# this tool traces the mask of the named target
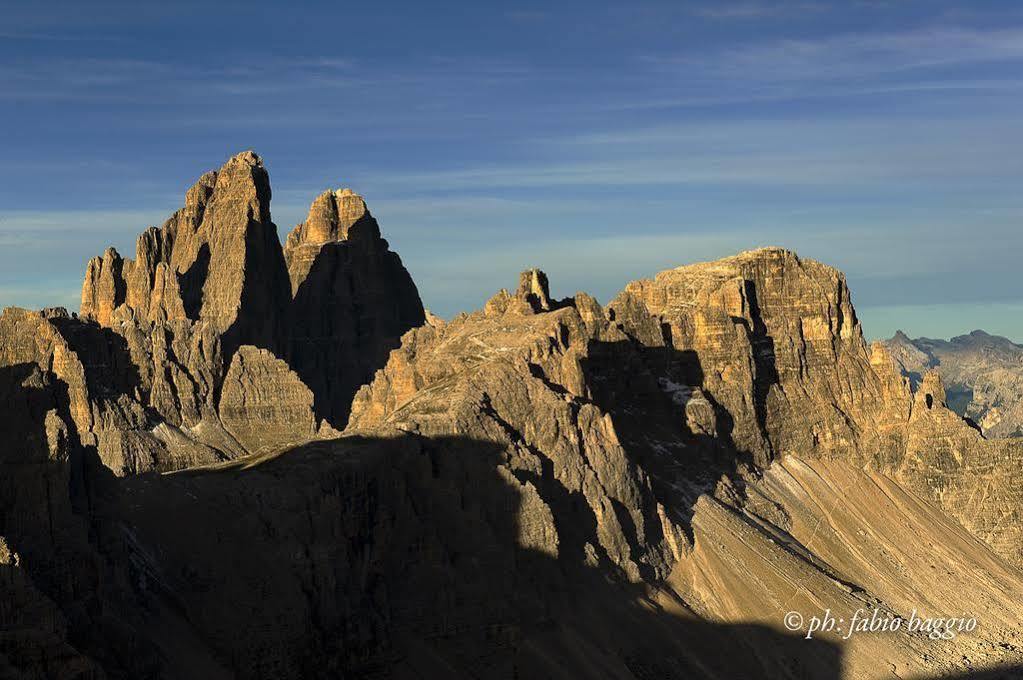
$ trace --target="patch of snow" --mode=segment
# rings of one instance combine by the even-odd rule
[[[681,406],[685,406],[690,400],[693,394],[694,388],[687,385],[677,383],[665,377],[661,377],[657,379],[661,390],[670,396],[675,403]]]

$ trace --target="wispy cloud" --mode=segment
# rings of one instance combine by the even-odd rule
[[[400,71],[379,68],[373,64],[326,54],[313,54],[309,56],[266,57],[257,61],[228,59],[213,66],[183,61],[92,57],[9,60],[0,66],[0,98],[33,100],[116,99],[136,100],[141,96],[174,93],[192,98],[199,96],[273,94],[309,92],[322,99],[326,94],[346,94],[356,99],[369,96],[403,102],[415,101],[417,109],[440,95],[457,94],[464,96],[482,87],[494,87],[526,82],[541,76],[527,64],[512,59],[457,59],[436,55],[427,55]]]
[[[24,41],[47,42],[116,42],[121,39],[112,36],[96,35],[80,35],[64,33],[46,33],[26,31],[24,32],[6,30],[0,32],[0,41]]]
[[[707,53],[690,52],[667,56],[650,54],[645,60],[664,71],[679,69],[698,69],[703,73],[724,77],[764,81],[826,80],[900,73],[943,66],[1017,60],[1023,59],[1023,28],[1014,27],[983,30],[947,27],[938,27],[891,33],[846,33],[811,39],[787,39],[756,44],[732,46]]]
[[[0,212],[0,237],[12,237],[20,235],[39,234],[45,235],[65,231],[91,231],[97,229],[117,229],[135,226],[141,231],[150,225],[162,223],[170,214],[161,215],[157,208],[152,210],[21,210]]]
[[[961,182],[987,178],[1015,176],[1023,171],[1023,160],[1001,152],[1007,140],[1023,135],[1023,122],[1009,118],[989,117],[978,114],[974,117],[920,120],[899,119],[886,116],[817,119],[797,116],[778,120],[739,119],[723,122],[701,122],[623,129],[543,140],[537,143],[544,160],[446,169],[429,172],[366,177],[375,185],[386,188],[400,185],[434,190],[507,189],[558,187],[596,187],[699,185],[801,187],[889,185],[895,180],[918,185],[923,180]]]
[[[248,94],[328,87],[334,88],[345,87],[367,81],[353,76],[353,63],[348,60],[329,57],[289,58],[269,58],[256,64],[245,62],[206,66],[141,59],[93,58],[9,61],[0,68],[0,97],[10,99],[87,99],[138,98],[140,93],[173,91],[190,92],[193,96],[199,92],[219,92],[227,94]]]
[[[604,101],[598,108],[606,111],[699,110],[741,105],[775,104],[793,102],[822,102],[841,99],[868,99],[886,96],[906,96],[960,92],[964,93],[1015,94],[1023,90],[1023,79],[1009,78],[979,78],[913,80],[898,82],[813,83],[807,82],[733,82],[729,88],[722,82],[716,88],[702,88],[698,85],[679,84],[676,89],[692,91],[677,95],[613,100]]]
[[[1011,145],[1022,136],[1023,15],[1011,10],[966,15],[924,10],[927,0],[913,2],[710,1],[667,5],[659,3],[587,11],[474,8],[457,17],[424,10],[391,34],[402,50],[380,43],[378,27],[391,20],[372,10],[327,12],[298,44],[264,12],[239,14],[204,5],[204,21],[180,35],[169,26],[188,28],[189,13],[156,4],[140,13],[83,11],[94,18],[27,9],[0,29],[0,96],[15,130],[0,166],[0,298],[38,305],[75,298],[85,259],[112,243],[128,256],[140,229],[167,218],[197,174],[250,144],[265,156],[274,184],[273,214],[282,234],[305,216],[310,200],[332,180],[345,179],[366,196],[386,235],[410,268],[428,304],[447,314],[476,305],[530,264],[546,267],[560,295],[581,288],[607,298],[633,277],[759,245],[778,244],[846,269],[859,301],[876,304],[898,294],[906,305],[958,295],[990,298],[1018,288],[1012,254],[1020,246],[1018,186],[1023,162]],[[64,44],[66,36],[110,33],[128,45]],[[482,17],[490,23],[486,37],[468,33]],[[264,50],[253,59],[251,35],[262,35]],[[335,30],[341,19],[352,29],[339,44]]]
[[[812,2],[722,2],[709,5],[700,5],[693,8],[693,13],[702,17],[718,20],[751,20],[790,15],[796,13],[819,12],[829,9],[829,3]]]

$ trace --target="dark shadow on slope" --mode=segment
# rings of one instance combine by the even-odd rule
[[[107,565],[90,543],[90,515],[97,495],[111,492],[113,476],[100,462],[93,448],[82,446],[69,413],[68,386],[32,362],[0,368],[0,433],[0,534],[8,549],[18,555],[17,561],[0,564],[0,677],[99,678],[103,666],[116,677],[152,677],[156,667],[152,646],[134,634],[124,617],[111,611],[104,594],[109,587]]]
[[[840,650],[833,645],[756,626],[715,625],[687,614],[684,606],[627,581],[601,561],[589,564],[551,552],[538,543],[536,510],[525,506],[522,484],[501,468],[508,454],[493,443],[457,437],[431,438],[407,435],[386,439],[356,437],[306,445],[257,466],[124,479],[123,516],[107,516],[105,546],[124,564],[131,564],[139,602],[151,611],[175,609],[240,677],[426,677],[529,678],[540,677],[733,678],[738,677],[839,678]],[[122,521],[130,525],[130,534],[116,527]]]
[[[199,321],[203,298],[203,290],[209,273],[210,259],[210,249],[208,243],[203,243],[200,247],[195,260],[185,273],[177,275],[179,288],[184,309],[187,318],[193,321]]]
[[[544,678],[738,678],[839,678],[842,656],[838,646],[758,626],[710,624],[687,613],[685,605],[628,582],[601,560],[584,563],[566,535],[555,554],[552,543],[538,540],[538,512],[527,504],[522,485],[504,468],[509,452],[493,443],[460,437],[426,438],[410,434],[384,438],[354,437],[306,445],[248,469],[242,460],[222,469],[114,479],[82,450],[82,472],[95,489],[88,511],[96,551],[76,534],[56,541],[53,527],[76,521],[61,493],[76,494],[66,471],[75,461],[25,466],[0,499],[14,499],[47,469],[58,476],[43,505],[16,512],[31,525],[14,525],[7,505],[1,530],[25,556],[23,567],[33,580],[42,578],[41,565],[49,564],[54,576],[48,594],[69,620],[72,649],[83,649],[113,678],[164,677],[212,677],[202,669],[212,655],[242,678]],[[4,430],[29,448],[4,450],[6,464],[41,454],[46,410],[66,404],[66,393],[26,387],[39,369],[30,364],[0,371],[0,392],[11,405],[29,397],[26,408],[9,408]],[[4,652],[8,662],[42,651],[46,639],[36,636],[17,656]],[[18,585],[9,567],[0,572],[0,586]],[[62,581],[71,573],[94,580],[70,587]],[[556,503],[554,521],[561,530],[569,525]],[[52,677],[77,677],[53,666],[45,672]]]
[[[751,324],[747,324],[745,320],[740,320],[746,327],[750,340],[755,368],[754,393],[754,406],[758,425],[769,447],[771,442],[767,434],[767,399],[771,386],[780,383],[780,378],[776,369],[774,339],[769,335],[761,314],[755,282],[747,280],[745,284],[745,296],[750,309]]]
[[[591,388],[594,403],[611,417],[620,442],[631,460],[649,474],[658,501],[675,511],[672,516],[681,521],[690,538],[693,508],[699,495],[712,493],[724,477],[741,494],[743,475],[758,474],[752,453],[737,450],[732,438],[734,423],[732,415],[707,392],[703,391],[703,370],[696,352],[676,349],[670,344],[670,333],[666,333],[666,345],[652,347],[633,340],[611,343],[591,342],[581,367]],[[649,531],[659,532],[654,516]]]
[[[225,330],[221,338],[221,346],[224,370],[228,368],[235,353],[240,345],[250,345],[270,351],[279,357],[283,357],[286,316],[290,291],[290,283],[284,258],[275,225],[271,222],[264,223],[257,221],[250,215],[245,236],[243,282],[236,318],[229,328]],[[219,402],[219,384],[216,391],[216,401]]]
[[[72,350],[76,353],[84,368],[86,386],[91,397],[116,399],[120,394],[134,398],[142,397],[141,401],[145,403],[144,388],[138,366],[133,361],[125,338],[111,329],[91,322],[65,316],[56,316],[48,318]]]

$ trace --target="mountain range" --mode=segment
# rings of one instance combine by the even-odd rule
[[[885,343],[902,370],[915,385],[927,371],[934,369],[940,374],[946,386],[950,408],[975,422],[988,437],[1023,437],[1023,347],[1003,337],[990,335],[979,329],[969,334],[955,337],[948,341],[923,338],[912,340],[900,331]]]
[[[6,309],[0,317],[0,424],[0,678],[739,678],[1020,677],[1023,666],[1023,441],[1002,425],[1019,414],[1019,346],[976,334],[951,341],[866,341],[841,272],[781,248],[762,248],[714,262],[684,265],[629,284],[605,306],[584,292],[555,300],[544,272],[529,268],[478,310],[442,321],[424,309],[415,285],[360,196],[346,188],[315,196],[307,218],[281,241],[271,217],[269,176],[259,156],[244,151],[188,188],[182,209],[139,235],[133,259],[110,249],[87,263],[79,311]],[[784,626],[789,612],[808,618],[825,613],[976,618],[977,630],[944,640],[911,630],[852,635]]]

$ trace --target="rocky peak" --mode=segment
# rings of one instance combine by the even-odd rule
[[[251,211],[250,218],[257,222],[265,223],[270,221],[270,202],[272,194],[268,174],[260,157],[250,150],[237,154],[229,159],[216,174],[216,182],[212,193],[214,197],[219,196],[221,201],[242,202]]]
[[[270,213],[271,191],[268,174],[259,156],[249,150],[229,158],[218,170],[204,173],[186,193],[184,205],[159,228],[145,229],[137,240],[135,260],[123,258],[112,248],[88,263],[82,293],[81,318],[111,331],[137,368],[139,412],[153,414],[154,423],[142,416],[133,428],[163,432],[160,427],[181,429],[158,442],[143,436],[146,451],[192,442],[229,458],[247,452],[272,450],[284,441],[298,443],[299,435],[314,436],[322,419],[343,428],[353,393],[382,365],[404,331],[423,322],[424,312],[415,287],[396,254],[390,251],[363,199],[348,188],[324,192],[313,201],[307,221],[293,231],[283,249]],[[308,417],[304,408],[272,407],[277,397],[305,404],[307,391],[316,411]],[[261,425],[248,431],[238,423],[254,417]],[[123,448],[102,454],[112,461],[123,452]],[[121,472],[132,467],[118,462],[110,467]],[[242,346],[249,353],[232,360]],[[166,459],[161,450],[149,457]]]
[[[249,150],[231,157],[219,170],[206,173],[186,192],[185,205],[159,229],[148,229],[137,239],[136,260],[124,260],[112,249],[89,262],[83,287],[81,315],[104,326],[112,326],[116,309],[125,306],[124,315],[147,321],[204,320],[222,334],[233,328],[236,334],[256,336],[244,340],[270,345],[274,339],[275,312],[283,303],[284,266],[275,226],[270,219],[270,188],[268,175],[259,156]]]
[[[946,392],[940,375],[937,371],[932,369],[925,373],[916,391],[914,408],[924,408],[930,410],[939,407],[946,408]]]
[[[537,312],[551,310],[551,303],[547,275],[537,267],[520,273],[519,284],[516,293],[516,297],[525,301]]]
[[[556,305],[550,300],[547,275],[536,267],[520,273],[518,286],[514,294],[503,287],[487,301],[482,311],[485,316],[499,316],[507,314],[537,314],[554,309]]]
[[[338,429],[345,427],[353,395],[386,362],[389,352],[397,346],[403,333],[425,322],[425,313],[416,287],[398,255],[390,250],[363,198],[349,188],[325,191],[314,199],[305,222],[296,226],[289,234],[284,247],[292,298],[288,311],[288,361],[315,394],[316,413]]]
[[[320,244],[330,241],[348,240],[351,228],[370,216],[364,199],[349,188],[341,188],[326,191],[313,200],[306,221],[296,228],[302,243]]]
[[[311,205],[305,222],[299,224],[289,234],[283,247],[292,288],[292,295],[297,294],[298,288],[304,282],[323,246],[328,244],[347,243],[368,252],[387,249],[387,243],[380,236],[379,226],[369,211],[363,198],[347,187],[324,192],[315,198]]]
[[[125,303],[126,293],[126,285],[123,272],[124,260],[114,248],[110,246],[102,256],[90,259],[87,264],[86,275],[82,291],[80,312],[83,316],[95,319],[101,326],[111,326],[114,309]]]
[[[734,422],[729,435],[735,446],[750,453],[763,464],[785,452],[814,450],[852,453],[864,443],[857,423],[871,423],[885,407],[878,400],[885,388],[873,370],[844,276],[837,270],[776,246],[748,251],[717,261],[688,265],[659,273],[654,278],[632,282],[608,305],[617,322],[630,335],[649,343],[662,342],[687,353],[691,372]]]

